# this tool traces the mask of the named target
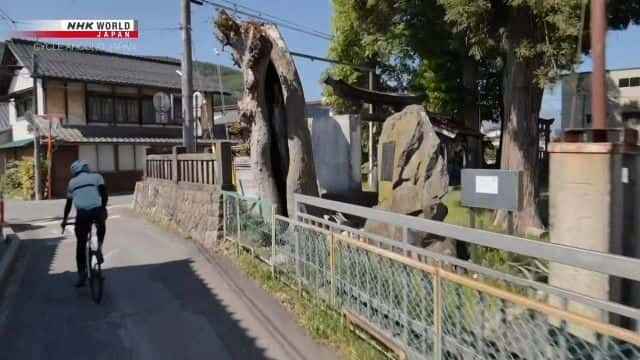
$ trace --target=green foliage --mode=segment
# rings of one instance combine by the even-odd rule
[[[376,67],[379,78],[376,87],[382,91],[426,93],[425,105],[431,112],[452,113],[460,112],[465,96],[472,96],[462,86],[463,68],[462,64],[468,52],[466,41],[463,36],[455,33],[451,25],[445,21],[445,9],[435,0],[414,1],[410,0],[334,0],[333,27],[333,38],[329,51],[330,56],[339,60]],[[331,75],[358,87],[368,87],[367,74],[343,65],[335,65],[328,71]],[[329,88],[325,86],[325,95],[329,103],[333,104],[337,111],[358,111],[362,104],[355,104],[336,97]],[[487,86],[496,84],[488,81]]]
[[[5,172],[0,181],[3,193],[5,194],[23,199],[32,199],[34,196],[34,166],[33,157],[23,157],[22,159],[9,163]],[[47,175],[47,168],[46,161],[42,161],[41,166],[42,185],[43,185]]]
[[[541,86],[556,80],[562,71],[571,69],[577,60],[579,36],[588,30],[588,3],[582,0],[518,0],[500,1],[478,0],[473,1],[463,0],[437,0],[446,10],[446,19],[452,26],[453,31],[464,36],[469,47],[469,53],[477,58],[503,57],[505,53],[513,52],[518,59],[525,61],[532,65],[536,81]],[[640,7],[636,1],[610,0],[608,4],[609,27],[616,29],[624,29],[631,23],[637,23],[640,19]],[[579,49],[587,52],[589,48],[587,33]],[[585,12],[585,22],[581,23],[582,4],[587,5]]]

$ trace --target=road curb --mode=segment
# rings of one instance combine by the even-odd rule
[[[4,231],[5,237],[4,241],[8,241],[9,245],[6,251],[0,259],[0,291],[2,291],[6,285],[6,281],[5,281],[9,274],[9,272],[18,252],[21,242],[20,238],[15,234],[9,226],[5,226]]]

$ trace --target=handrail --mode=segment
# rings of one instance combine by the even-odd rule
[[[197,160],[215,161],[215,155],[210,153],[201,153],[197,154],[178,154],[177,156],[177,160],[192,160],[199,161]]]
[[[617,303],[592,297],[584,294],[513,275],[499,271],[450,256],[430,251],[424,248],[408,245],[408,250],[412,253],[421,255],[440,261],[461,267],[474,272],[523,286],[531,287],[549,294],[565,298],[612,313],[637,320],[640,320],[640,309]],[[324,225],[330,226],[343,231],[348,231],[376,242],[391,246],[399,247],[401,243],[381,236],[315,217],[308,214],[298,214],[300,218],[319,222]],[[288,220],[288,218],[277,215],[276,218],[282,220]]]
[[[426,219],[355,205],[298,194],[294,194],[294,200],[298,211],[299,203],[340,212],[433,234],[452,238],[474,244],[489,247],[572,266],[599,273],[616,276],[640,282],[640,260],[627,257],[557,244],[548,243],[476,229],[472,229],[464,227]],[[402,247],[406,245],[399,242],[397,246]]]

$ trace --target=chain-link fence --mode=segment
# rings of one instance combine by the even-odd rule
[[[282,280],[303,289],[338,311],[353,315],[399,348],[411,359],[433,358],[440,359],[640,359],[640,334],[551,305],[549,301],[533,291],[529,294],[515,293],[461,267],[445,262],[440,258],[410,257],[384,248],[360,231],[345,231],[345,227],[326,221],[302,222],[272,214],[274,208],[260,200],[241,198],[234,194],[225,194],[225,237],[251,249],[272,266]]]

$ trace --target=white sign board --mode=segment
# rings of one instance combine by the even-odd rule
[[[498,194],[498,176],[475,176],[475,193],[492,194]]]
[[[517,210],[521,208],[521,173],[517,171],[486,169],[470,169],[466,168],[461,170],[461,202],[464,206],[489,209],[494,209]]]

